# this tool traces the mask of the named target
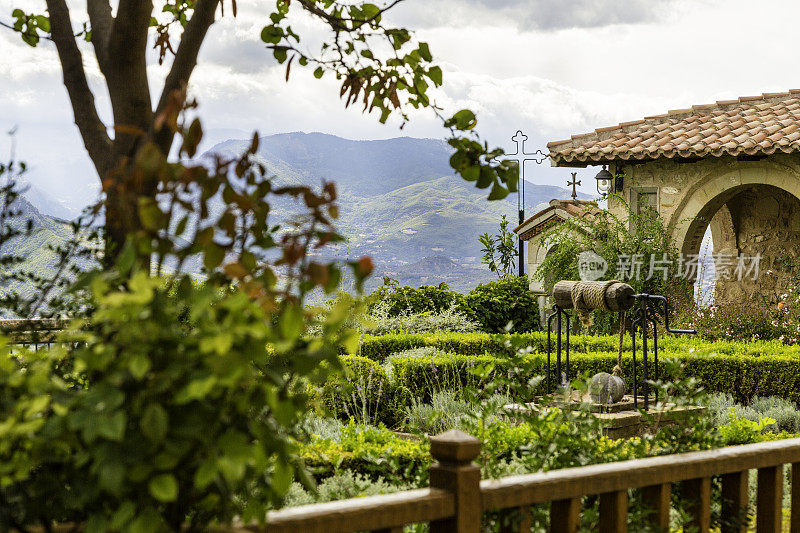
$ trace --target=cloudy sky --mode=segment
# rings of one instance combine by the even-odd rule
[[[545,142],[647,115],[733,97],[799,88],[800,3],[795,0],[494,0],[406,0],[387,17],[387,21],[414,29],[418,39],[427,41],[445,73],[444,87],[435,94],[437,102],[451,112],[466,106],[478,112],[479,130],[492,144],[513,148],[509,139],[520,128],[529,136],[528,149],[544,148]],[[210,30],[191,88],[199,102],[210,142],[244,136],[253,129],[265,134],[295,131],[320,131],[356,139],[388,138],[403,135],[442,138],[445,133],[436,119],[426,112],[418,113],[402,132],[395,123],[381,126],[375,115],[363,116],[357,109],[343,110],[334,79],[315,80],[309,72],[295,69],[289,84],[258,37],[273,1],[239,0],[239,15],[234,19],[229,13]],[[31,163],[30,181],[71,202],[87,200],[96,180],[73,123],[54,48],[49,42],[31,50],[11,32],[0,28],[0,132],[16,127],[17,155]],[[83,57],[103,116],[110,115],[93,54],[86,44]],[[564,184],[568,176],[567,170],[529,167],[525,177],[539,183]],[[0,20],[8,22],[13,8],[43,11],[44,0],[0,0]],[[313,39],[322,36],[320,28],[301,18],[293,27]],[[75,25],[86,19],[79,0],[70,0]],[[595,168],[579,171],[586,191],[591,192]],[[157,87],[166,72],[154,63],[150,71],[153,87]],[[0,153],[4,158],[9,149],[8,136],[0,138]]]

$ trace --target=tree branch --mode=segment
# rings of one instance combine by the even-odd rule
[[[117,14],[112,25],[107,48],[109,61],[104,72],[106,78],[113,111],[116,133],[113,144],[113,155],[116,160],[132,158],[143,140],[152,126],[152,104],[147,73],[147,38],[153,6],[152,0],[119,0]]]
[[[164,111],[169,101],[169,97],[172,92],[180,89],[187,84],[196,65],[199,52],[208,30],[215,20],[216,10],[220,0],[198,0],[191,18],[188,22],[183,33],[170,70],[167,76],[156,110],[156,117]],[[155,141],[164,153],[168,153],[173,140],[174,134],[168,127],[163,127],[158,131],[154,132]]]
[[[101,70],[105,71],[108,58],[108,47],[109,39],[114,20],[112,16],[111,7],[108,0],[87,0],[87,9],[91,25],[92,37],[91,41]]]
[[[64,84],[67,90],[73,110],[75,121],[84,142],[85,147],[101,179],[112,166],[111,149],[111,141],[95,107],[94,97],[88,85],[82,61],[82,56],[75,40],[71,23],[69,10],[64,0],[46,0],[51,26],[51,37],[55,44],[62,68]]]
[[[148,30],[153,7],[152,0],[120,0],[117,11],[117,15],[113,22],[108,45],[109,56],[114,58],[115,63],[123,63],[134,62],[139,56],[144,57],[146,53]]]

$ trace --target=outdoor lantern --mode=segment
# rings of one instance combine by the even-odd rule
[[[595,176],[596,182],[596,186],[598,193],[604,197],[608,195],[611,190],[612,182],[614,180],[614,176],[606,169],[606,165],[603,165],[603,169]]]

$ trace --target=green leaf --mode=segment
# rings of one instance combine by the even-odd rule
[[[298,306],[289,303],[280,317],[279,325],[281,333],[286,340],[290,340],[293,341],[301,336],[303,329],[303,319],[302,312]]]
[[[437,66],[432,66],[428,71],[428,76],[431,80],[437,87],[442,85],[443,76],[441,68]]]
[[[223,248],[214,243],[211,243],[205,247],[203,258],[205,268],[210,271],[215,270],[220,265],[224,258],[225,252]]]
[[[279,27],[274,25],[263,27],[260,37],[263,41],[269,44],[276,44],[280,41],[283,36],[283,30]]]
[[[98,482],[99,486],[111,493],[116,494],[122,493],[122,491],[125,479],[125,467],[119,462],[113,461],[102,464],[99,469]]]
[[[217,468],[216,461],[212,459],[207,459],[195,473],[194,480],[195,487],[202,490],[211,483],[213,482],[217,475]]]
[[[465,168],[461,173],[461,175],[465,181],[475,181],[479,178],[480,174],[480,166],[472,166]]]
[[[143,378],[151,368],[151,361],[145,354],[137,354],[132,356],[129,362],[128,367],[131,374],[135,379],[139,380]]]
[[[314,72],[313,74],[315,78],[319,79],[323,76],[324,72],[323,68],[321,67],[317,67]]]
[[[139,200],[139,216],[142,223],[145,228],[151,230],[157,230],[161,228],[164,216],[164,214],[153,199],[141,197]]]
[[[172,474],[161,474],[151,479],[148,484],[149,492],[153,497],[162,502],[171,502],[177,500],[178,490],[178,482]]]
[[[433,58],[430,52],[428,44],[425,42],[420,42],[418,48],[419,53],[423,60],[430,62]]]
[[[120,410],[115,412],[110,416],[101,416],[97,417],[97,434],[109,440],[118,442],[122,440],[124,436],[126,423],[127,423],[127,416],[125,412]]]
[[[124,501],[118,508],[111,517],[111,522],[110,527],[114,530],[120,530],[135,516],[136,506],[132,501]]]
[[[160,404],[152,403],[146,407],[144,412],[140,421],[140,425],[142,432],[147,438],[156,443],[159,443],[163,441],[167,433],[169,425],[169,416],[165,409]]]
[[[285,62],[287,58],[287,52],[286,48],[282,47],[275,47],[273,50],[273,54],[276,60],[281,64]]]
[[[158,512],[151,507],[146,509],[135,518],[128,529],[128,533],[153,533],[151,532],[162,530],[164,524]]]
[[[49,33],[50,31],[50,21],[48,17],[43,15],[37,15],[35,18],[37,26],[44,32]]]
[[[217,378],[214,376],[209,376],[202,379],[196,379],[190,382],[185,388],[178,392],[175,398],[176,403],[180,404],[187,403],[194,400],[205,398],[209,392],[213,389],[217,382]]]
[[[494,182],[495,174],[491,168],[484,166],[480,168],[480,174],[476,186],[481,189],[486,188]]]
[[[494,200],[499,200],[505,198],[510,192],[499,184],[499,183],[495,183],[493,186],[491,191],[487,199],[491,201]]]
[[[473,129],[477,124],[477,120],[473,112],[467,109],[462,109],[454,114],[445,124],[449,126],[453,126],[457,129],[463,131]]]
[[[294,471],[291,465],[279,460],[276,462],[272,477],[272,488],[278,495],[283,496],[288,490],[294,478]]]

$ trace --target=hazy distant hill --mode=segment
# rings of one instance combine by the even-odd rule
[[[72,236],[72,231],[69,225],[42,213],[24,197],[19,197],[14,203],[11,210],[16,214],[9,221],[9,225],[24,233],[14,237],[0,247],[0,255],[7,256],[16,256],[25,260],[14,267],[20,272],[30,272],[45,278],[52,276],[58,263],[58,255],[49,248],[63,246]],[[26,296],[32,294],[33,288],[32,284],[15,281],[6,286],[0,286],[0,294],[9,291],[16,291]],[[87,260],[77,259],[72,263],[84,268],[89,268]],[[26,233],[29,220],[31,228],[30,234]]]
[[[350,140],[322,133],[288,133],[261,137],[258,156],[267,169],[282,181],[318,185],[324,180],[336,182],[340,195],[341,216],[337,226],[349,240],[338,253],[350,257],[369,254],[376,261],[378,272],[391,274],[403,283],[415,285],[445,281],[462,290],[493,278],[480,264],[481,248],[477,237],[484,232],[496,232],[502,215],[509,217],[511,229],[518,224],[517,199],[515,194],[502,201],[490,202],[486,200],[488,190],[482,190],[454,175],[449,163],[451,149],[444,141],[404,137],[374,141]],[[554,198],[566,198],[570,194],[565,188],[527,183],[526,188],[527,217],[534,213],[538,205]],[[209,152],[237,156],[249,146],[249,140],[229,140],[214,146]],[[425,258],[436,257],[431,265],[449,265],[440,272],[425,276]],[[277,213],[287,213],[289,206],[281,203]],[[410,264],[418,265],[409,271]]]

